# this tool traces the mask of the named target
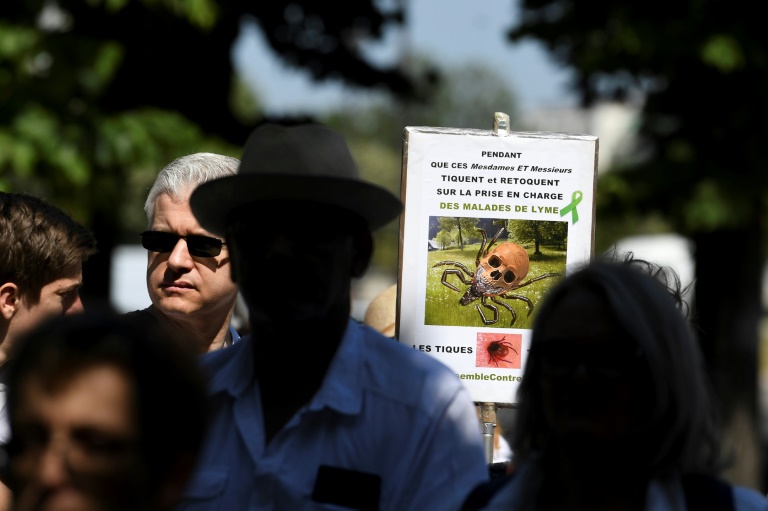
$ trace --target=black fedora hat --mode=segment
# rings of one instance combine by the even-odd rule
[[[203,183],[195,189],[190,198],[191,210],[202,227],[217,234],[225,233],[227,215],[238,206],[264,200],[299,200],[334,205],[354,212],[364,219],[372,231],[397,218],[402,209],[402,202],[386,189],[360,179],[358,169],[342,136],[324,125],[311,123],[290,126],[266,122],[255,129],[247,140],[237,175],[228,176]]]

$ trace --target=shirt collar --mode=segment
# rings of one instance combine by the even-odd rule
[[[237,331],[234,327],[230,325],[229,327],[229,331],[230,335],[228,341],[229,341],[226,345],[226,346],[230,346],[235,343],[240,341],[241,337]]]
[[[236,397],[244,392],[252,382],[253,376],[253,349],[251,336],[247,335],[231,346],[224,349],[206,353],[201,355],[201,361],[208,370],[210,375],[209,388],[210,395],[225,391],[232,396]]]
[[[350,414],[358,414],[362,407],[364,354],[363,349],[364,330],[354,319],[350,318],[342,340],[319,389],[310,402],[309,410],[319,410],[327,406],[341,413]],[[254,376],[253,359],[253,344],[252,335],[248,334],[228,348],[201,355],[204,364],[210,372],[209,394],[213,395],[220,392],[226,392],[233,397],[237,397],[244,393],[252,382]]]

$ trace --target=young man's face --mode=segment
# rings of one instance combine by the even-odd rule
[[[9,331],[14,334],[7,337],[18,337],[47,318],[58,315],[77,313],[83,312],[83,305],[79,295],[79,291],[83,284],[81,264],[75,264],[66,269],[59,278],[43,286],[41,290],[39,302],[33,304],[25,297],[20,297],[18,306],[10,322]]]
[[[13,439],[10,463],[10,473],[16,511],[101,511],[109,509],[129,509],[144,490],[140,457],[137,453],[138,427],[134,389],[125,372],[114,366],[103,364],[83,369],[62,384],[46,386],[38,375],[30,374],[21,382],[19,406],[10,417],[13,430]]]
[[[204,320],[217,323],[225,321],[233,307],[237,294],[237,287],[232,281],[230,275],[229,248],[224,244],[220,254],[214,257],[198,257],[190,254],[186,240],[181,237],[170,252],[158,252],[148,251],[147,284],[149,295],[154,306],[165,315],[182,321],[194,317],[195,321]],[[149,230],[158,231],[180,235],[198,235],[217,237],[202,228],[189,209],[189,191],[177,200],[165,194],[160,195],[156,201],[153,220]]]

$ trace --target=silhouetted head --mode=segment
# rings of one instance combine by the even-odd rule
[[[397,218],[403,203],[387,190],[360,179],[357,166],[342,136],[328,127],[313,123],[286,125],[268,122],[256,128],[246,142],[238,174],[205,183],[195,190],[190,199],[192,211],[203,227],[217,233],[224,233],[232,251],[233,278],[238,284],[248,306],[251,323],[289,324],[294,321],[313,321],[333,316],[341,320],[349,314],[350,279],[364,275],[373,250],[372,231]]]
[[[681,309],[679,282],[673,271],[631,257],[626,260],[596,260],[571,273],[548,292],[535,317],[530,351],[518,395],[519,411],[512,450],[523,460],[535,451],[556,456],[587,456],[583,461],[617,460],[652,475],[674,470],[713,472],[719,464],[719,444],[715,427],[715,413],[710,397],[710,386],[695,337]]]

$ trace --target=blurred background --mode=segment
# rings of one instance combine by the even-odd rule
[[[84,302],[110,301],[120,310],[134,310],[148,305],[144,283],[145,253],[136,242],[146,223],[142,204],[158,171],[176,157],[205,150],[237,156],[252,126],[265,119],[319,120],[344,133],[365,178],[400,194],[403,127],[432,126],[491,129],[494,111],[508,113],[514,131],[555,131],[598,135],[600,144],[595,252],[600,253],[617,247],[675,268],[691,289],[688,298],[722,412],[726,439],[736,458],[726,477],[766,492],[766,392],[761,392],[766,295],[765,277],[768,84],[768,47],[761,17],[729,2],[627,0],[623,2],[547,0],[364,0],[335,2],[214,0],[16,0],[0,3],[0,190],[32,193],[61,207],[95,232],[101,251],[85,265]],[[377,233],[374,266],[356,286],[353,314],[360,319],[370,299],[398,279],[398,225],[393,223]],[[303,233],[309,242],[321,227],[308,218]]]

